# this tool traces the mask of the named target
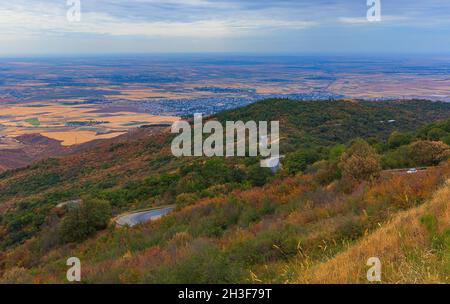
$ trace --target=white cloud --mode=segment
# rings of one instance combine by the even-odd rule
[[[154,50],[200,51],[211,50],[248,50],[252,51],[256,48],[267,50],[328,50],[329,46],[340,46],[344,50],[357,39],[364,40],[359,29],[371,25],[365,17],[367,10],[366,1],[360,0],[178,0],[82,0],[82,19],[80,23],[70,23],[66,18],[67,9],[66,0],[0,0],[0,53],[33,52],[55,52],[69,48],[75,52],[81,50],[88,53],[92,51],[105,52],[113,51]],[[417,37],[424,35],[421,39],[428,39],[430,34],[436,46],[429,49],[444,48],[447,41],[450,21],[446,13],[450,8],[450,2],[446,0],[397,0],[383,2],[382,21],[373,27],[382,39],[404,39],[405,33]],[[423,28],[429,30],[427,34],[415,31]],[[418,38],[411,38],[415,45]]]
[[[338,17],[338,22],[342,24],[363,24],[372,23],[366,18],[368,17]],[[385,16],[381,15],[381,20],[380,22],[385,23],[402,22],[407,21],[410,19],[408,17],[404,16]]]
[[[50,5],[22,6],[18,5],[11,5],[10,7],[0,10],[0,26],[2,30],[0,36],[7,37],[22,36],[20,37],[55,35],[62,35],[66,33],[98,34],[116,36],[178,37],[194,37],[203,38],[245,35],[257,30],[296,29],[303,29],[316,25],[312,22],[297,20],[292,21],[271,19],[264,16],[257,16],[241,15],[232,17],[216,18],[211,17],[192,21],[137,21],[115,17],[106,13],[89,12],[83,13],[81,22],[69,22],[66,17],[66,7]],[[188,5],[208,5],[211,3],[203,0],[189,0]],[[176,3],[180,0],[171,0],[170,2]]]
[[[348,24],[361,24],[368,23],[368,21],[366,17],[342,17],[338,18],[338,20],[339,23]]]

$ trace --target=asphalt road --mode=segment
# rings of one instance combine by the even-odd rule
[[[382,173],[399,174],[408,174],[408,171],[411,169],[409,168],[406,168],[402,169],[398,169],[386,170],[382,171]],[[421,168],[416,168],[417,171],[413,174],[417,174],[426,172],[431,169],[437,168],[439,167],[419,167]]]
[[[127,213],[116,217],[114,221],[120,226],[124,226],[127,225],[131,227],[144,222],[157,220],[171,212],[176,206],[165,206],[163,207],[157,208],[149,210],[140,211],[132,213]],[[396,169],[394,170],[386,170],[382,173],[399,174],[406,174],[409,169]],[[425,172],[431,168],[423,167],[425,168],[417,168],[417,173]]]
[[[157,208],[145,211],[141,211],[133,213],[129,213],[116,217],[115,221],[119,226],[123,226],[127,225],[131,227],[144,222],[158,220],[163,216],[171,212],[175,207],[173,206],[164,206],[166,207]]]

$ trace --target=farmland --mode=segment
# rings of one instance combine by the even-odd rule
[[[98,141],[111,139],[127,134],[130,130],[149,125],[169,125],[181,117],[190,116],[194,113],[212,114],[241,107],[266,98],[290,98],[301,101],[316,100],[326,101],[346,98],[374,100],[425,99],[433,101],[450,101],[449,61],[444,58],[429,59],[405,58],[381,58],[368,60],[364,58],[300,57],[290,56],[242,56],[214,57],[206,55],[198,56],[155,56],[75,58],[42,58],[0,59],[0,167],[10,168],[14,150],[20,164],[28,164],[22,156],[24,148],[28,148],[26,159],[37,159],[28,155],[39,153],[18,138],[25,135],[38,135],[49,139],[53,148],[43,147],[48,153],[44,156],[53,156],[55,142],[63,148]],[[419,67],[427,64],[426,71]]]
[[[40,134],[47,137],[61,141],[62,145],[68,146],[87,142],[98,139],[112,138],[123,134],[127,132],[129,128],[135,126],[133,122],[139,121],[142,124],[153,124],[170,123],[178,119],[172,116],[157,116],[145,113],[141,114],[139,113],[123,111],[110,113],[105,113],[98,111],[99,107],[95,105],[67,105],[59,103],[51,103],[47,105],[39,105],[35,103],[7,105],[3,106],[3,111],[8,114],[0,117],[0,125],[2,125],[2,133],[14,138],[15,137],[26,134]]]

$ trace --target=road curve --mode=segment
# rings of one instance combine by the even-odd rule
[[[132,227],[138,224],[143,223],[149,221],[154,221],[159,219],[163,216],[171,212],[176,206],[165,206],[163,207],[155,208],[131,213],[127,213],[119,216],[114,219],[115,223],[119,226],[128,226]]]

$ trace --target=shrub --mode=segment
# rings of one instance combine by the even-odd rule
[[[375,151],[366,141],[362,140],[356,140],[344,154],[342,155],[340,164],[339,165],[342,171],[343,177],[352,179],[360,181],[364,180],[368,180],[379,175],[381,168],[379,155]]]
[[[311,150],[301,150],[294,153],[288,155],[283,163],[283,164],[289,173],[292,174],[305,171],[308,165],[314,163],[317,159],[318,161],[318,157],[316,152]]]
[[[442,139],[442,140],[445,144],[450,145],[450,135],[448,135],[443,138]]]
[[[184,249],[186,256],[179,258],[175,267],[166,264],[152,272],[148,273],[144,280],[146,283],[195,284],[219,284],[241,282],[244,274],[244,269],[235,261],[230,261],[228,257],[224,255],[220,249],[209,241],[205,239],[195,239]]]
[[[338,163],[335,161],[327,161],[323,160],[318,162],[317,162],[312,165],[309,170],[314,174],[314,179],[321,185],[325,185],[329,184],[335,180],[339,179],[341,177],[341,173],[338,167]]]
[[[25,268],[21,267],[12,267],[12,268],[6,271],[0,279],[0,283],[3,284],[29,284],[33,282],[33,278],[32,276]]]
[[[253,186],[257,186],[257,187],[265,185],[269,180],[272,176],[271,170],[267,168],[263,168],[258,164],[254,165],[249,168],[248,177],[249,180]]]
[[[426,141],[419,141],[414,143],[409,146],[409,156],[414,163],[419,166],[432,166],[437,165],[450,157],[450,150],[449,146],[442,142]]]
[[[438,141],[440,140],[448,134],[446,131],[439,128],[434,128],[429,131],[428,132],[428,136],[427,136],[429,140],[434,141]]]
[[[346,150],[346,146],[342,144],[338,144],[330,149],[329,154],[329,159],[332,160],[339,160],[342,155],[345,151]]]
[[[414,164],[411,160],[409,156],[409,146],[402,146],[393,151],[389,151],[389,152],[382,156],[381,163],[382,161],[382,167],[387,169],[388,168],[394,169],[395,168],[405,168],[414,166]]]
[[[182,193],[176,197],[176,204],[180,206],[185,206],[189,205],[193,203],[199,199],[199,197],[197,194],[193,193]]]
[[[63,243],[78,242],[82,241],[86,239],[97,231],[104,229],[108,226],[109,221],[111,217],[111,207],[108,201],[93,199],[88,199],[83,202],[79,208],[72,209],[63,220],[60,227],[59,232],[60,241]]]
[[[402,146],[407,145],[411,143],[413,139],[412,135],[403,133],[396,131],[390,135],[390,136],[388,140],[388,145],[390,149],[394,149],[399,147]]]

